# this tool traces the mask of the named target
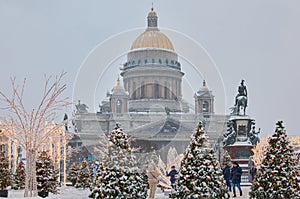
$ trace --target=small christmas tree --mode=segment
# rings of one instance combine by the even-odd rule
[[[227,150],[225,150],[222,156],[221,161],[222,164],[227,165],[231,167],[232,163],[231,158]]]
[[[137,162],[135,156],[131,153],[131,149],[128,136],[117,124],[114,130],[110,133],[109,137],[108,154],[105,158],[103,162],[99,164],[99,166],[96,178],[95,188],[89,197],[92,198],[125,198],[138,199],[147,198],[147,193],[148,183],[146,174],[144,172],[140,172],[137,166]]]
[[[48,192],[57,193],[58,181],[57,183],[58,175],[58,171],[54,169],[53,163],[46,151],[41,151],[36,162],[36,167],[37,185],[37,189],[40,191]]]
[[[68,178],[67,178],[72,184],[72,186],[75,186],[77,181],[79,171],[80,167],[79,163],[75,162],[76,163],[73,163],[69,169],[68,176]]]
[[[170,198],[202,198],[206,197],[215,198],[229,198],[228,190],[224,182],[222,171],[217,160],[216,159],[214,150],[207,145],[208,138],[204,130],[202,122],[199,122],[198,126],[196,130],[191,137],[191,141],[184,154],[184,158],[181,162],[181,167],[179,171],[177,183],[177,192],[170,194]]]
[[[5,190],[9,185],[10,187],[11,181],[10,175],[11,175],[9,168],[9,162],[7,157],[5,157],[4,152],[0,152],[0,190]]]
[[[26,177],[24,163],[21,161],[18,165],[16,169],[16,171],[13,177],[13,179],[12,188],[16,190],[20,189],[24,189],[25,187],[25,175]]]
[[[86,188],[90,188],[92,185],[93,176],[92,171],[89,167],[88,163],[85,161],[84,160],[81,164],[77,173],[77,177],[75,187],[77,188],[81,188],[85,189]]]
[[[289,198],[298,199],[300,198],[300,184],[297,184],[297,175],[299,171],[296,158],[294,154],[294,150],[287,138],[287,135],[281,120],[276,124],[277,126],[275,132],[268,140],[269,145],[266,149],[261,165],[261,168],[256,176],[255,180],[253,181],[250,193],[250,198],[262,199],[265,198],[280,198],[285,199]]]

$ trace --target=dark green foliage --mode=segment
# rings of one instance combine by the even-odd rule
[[[77,181],[79,169],[80,169],[80,164],[76,162],[74,163],[73,163],[69,169],[68,173],[68,177],[67,178],[72,184],[72,186],[75,186]]]
[[[24,189],[25,187],[25,176],[26,178],[24,163],[21,161],[18,165],[16,169],[16,171],[13,177],[12,189],[18,190],[19,189]]]
[[[40,152],[39,156],[36,162],[36,170],[37,184],[37,188],[39,191],[43,191],[48,192],[57,193],[58,181],[57,183],[58,175],[58,171],[54,169],[54,166],[52,161],[46,151],[41,151],[43,152]]]
[[[89,167],[88,163],[85,161],[84,161],[80,164],[79,169],[77,172],[77,177],[75,187],[77,188],[81,188],[85,189],[86,188],[90,188],[92,185],[93,176],[92,171]]]
[[[7,157],[5,157],[4,152],[0,152],[0,190],[4,190],[5,189],[9,186],[11,185],[11,179],[10,177],[11,173],[9,169],[9,162]]]
[[[136,157],[132,154],[128,139],[128,135],[124,133],[122,129],[117,125],[114,130],[110,133],[109,138],[108,154],[105,158],[103,162],[99,164],[99,166],[96,178],[95,186],[90,196],[89,197],[98,199],[103,198],[138,199],[148,198],[147,197],[148,182],[147,177],[144,172],[141,172],[137,166],[137,162]]]
[[[224,182],[222,171],[218,162],[216,159],[214,150],[208,146],[208,138],[201,122],[200,121],[196,131],[192,134],[190,143],[188,146],[184,155],[184,158],[181,163],[181,167],[179,171],[177,182],[177,187],[176,191],[171,193],[169,197],[172,198],[202,198],[206,197],[211,198],[217,198],[221,199],[225,198],[229,198],[228,190]]]
[[[280,199],[278,198],[287,199],[291,198],[296,199],[300,199],[300,184],[296,181],[300,179],[299,172],[299,167],[297,163],[297,159],[294,154],[294,150],[287,138],[287,135],[281,121],[276,124],[277,126],[275,132],[268,140],[269,145],[267,148],[258,173],[254,181],[253,181],[249,197],[259,199],[269,198]]]

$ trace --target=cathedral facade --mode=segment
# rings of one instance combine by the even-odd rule
[[[204,122],[206,130],[210,138],[210,142],[214,147],[218,148],[222,139],[223,132],[226,131],[226,123],[229,116],[214,114],[214,96],[207,86],[205,80],[199,80],[201,87],[193,96],[183,96],[182,91],[182,79],[184,75],[177,53],[170,39],[158,29],[158,17],[156,12],[152,8],[147,17],[147,27],[145,31],[138,36],[132,44],[127,55],[127,60],[121,69],[121,80],[119,77],[116,84],[107,94],[108,100],[102,102],[100,106],[100,111],[96,113],[89,113],[80,102],[77,106],[76,118],[75,121],[77,133],[83,144],[88,147],[97,144],[96,137],[102,140],[101,135],[107,135],[115,126],[116,122],[120,123],[125,132],[134,138],[133,146],[141,148],[144,151],[156,150],[160,152],[163,159],[166,159],[166,154],[169,147],[175,147],[179,153],[183,152],[188,144],[192,133],[200,120]],[[194,104],[192,109],[184,99],[184,97],[190,98],[194,97]]]

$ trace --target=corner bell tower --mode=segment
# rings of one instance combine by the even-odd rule
[[[117,85],[113,87],[112,92],[113,93],[108,94],[109,96],[110,108],[110,112],[115,113],[124,113],[128,112],[128,102],[129,96],[128,91],[127,93],[122,85],[121,85],[119,77],[118,77],[117,81]]]
[[[209,117],[209,115],[214,114],[214,96],[210,90],[208,88],[205,80],[203,80],[203,84],[201,89],[195,93],[194,97],[195,99],[195,114],[202,114],[207,117]]]

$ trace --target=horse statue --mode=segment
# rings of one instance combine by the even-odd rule
[[[243,115],[246,115],[247,99],[247,97],[245,96],[237,96],[237,102],[235,108],[236,106],[235,113],[238,115],[240,115],[241,108],[243,111]]]

